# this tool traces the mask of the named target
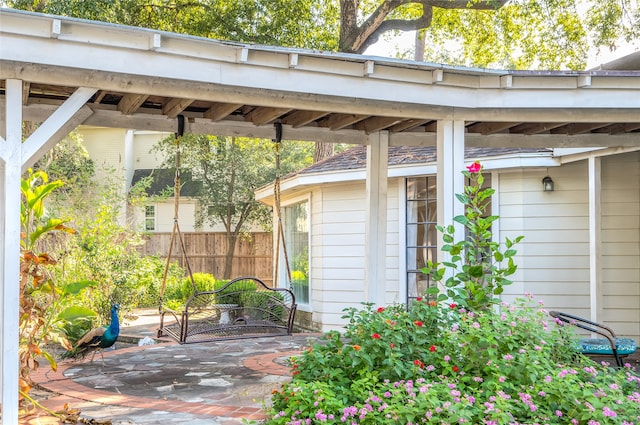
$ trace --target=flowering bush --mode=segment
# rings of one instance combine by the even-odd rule
[[[628,368],[615,369],[606,364],[597,364],[576,352],[571,327],[556,327],[540,303],[536,304],[531,294],[511,304],[500,303],[495,297],[508,282],[505,277],[515,271],[513,242],[509,242],[504,253],[492,242],[489,227],[494,218],[483,218],[484,203],[491,192],[482,189],[481,166],[475,162],[465,173],[475,185],[457,198],[466,204],[465,217],[455,219],[466,226],[470,235],[463,242],[454,243],[451,231],[445,229],[445,240],[453,260],[444,264],[444,269],[432,268],[438,277],[450,276],[445,283],[448,292],[437,301],[419,298],[409,306],[397,305],[382,307],[367,304],[361,309],[345,309],[348,322],[343,333],[329,331],[318,344],[291,360],[292,380],[273,392],[268,425],[347,424],[409,424],[434,423],[501,424],[640,424],[640,378]],[[507,260],[507,268],[501,269],[499,263]]]
[[[343,334],[329,332],[322,341],[292,360],[293,379],[273,394],[269,424],[411,424],[426,423],[513,424],[640,424],[640,379],[627,368],[617,370],[594,362],[573,351],[571,328],[549,325],[547,313],[541,306],[532,306],[532,296],[511,305],[501,304],[501,311],[487,310],[473,312],[448,304],[420,301],[407,310],[401,306],[378,308],[368,304],[362,310],[348,309],[349,322]]]

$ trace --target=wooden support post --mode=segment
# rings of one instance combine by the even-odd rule
[[[20,211],[20,183],[22,158],[22,80],[7,79],[5,87],[6,92],[5,113],[5,139],[0,150],[0,199],[4,200],[0,205],[0,274],[2,282],[0,289],[0,369],[2,412],[2,422],[8,424],[18,424],[18,387],[19,365],[18,349],[19,341],[19,295]]]
[[[464,206],[457,200],[455,194],[464,192],[464,177],[462,173],[464,165],[464,152],[465,146],[464,135],[465,125],[464,121],[440,120],[437,125],[437,221],[440,226],[455,225],[454,241],[464,239],[464,228],[461,224],[452,222],[455,216],[464,214]],[[438,262],[450,261],[450,255],[442,250],[443,240],[439,234],[438,243]]]
[[[386,302],[384,298],[386,274],[387,216],[388,155],[389,133],[385,131],[375,133],[368,136],[369,142],[367,146],[366,177],[366,192],[367,198],[366,202],[365,249],[365,299],[369,302],[382,305]]]

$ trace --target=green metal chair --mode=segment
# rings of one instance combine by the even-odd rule
[[[623,358],[635,352],[637,348],[636,342],[631,338],[619,338],[611,328],[584,318],[566,313],[555,311],[550,311],[549,314],[556,319],[564,323],[570,324],[593,333],[600,334],[603,338],[583,338],[578,341],[578,350],[589,357],[595,357],[610,356],[614,357],[617,367],[623,367],[622,357]]]

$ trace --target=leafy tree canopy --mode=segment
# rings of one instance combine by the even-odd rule
[[[238,137],[228,137],[197,135],[186,135],[180,139],[180,167],[190,171],[193,179],[202,183],[197,198],[199,207],[196,219],[198,223],[223,224],[227,235],[227,255],[223,278],[229,278],[232,272],[231,267],[235,244],[240,235],[247,231],[247,225],[261,225],[268,228],[271,221],[270,211],[255,199],[255,190],[274,181],[276,176],[276,151],[273,143],[264,140]],[[283,175],[310,165],[314,147],[313,143],[286,141],[281,143],[280,152],[281,162],[279,174]],[[175,166],[176,144],[171,136],[161,141],[156,147],[166,159],[164,166],[170,168]]]
[[[7,2],[11,7],[49,13],[145,27],[240,42],[362,53],[381,37],[389,37],[404,31],[419,30],[426,43],[424,59],[435,62],[493,68],[584,69],[590,48],[615,50],[621,41],[632,42],[640,36],[640,0],[268,0],[234,1],[204,0],[196,2],[189,0],[131,0],[95,1],[15,0]],[[400,56],[412,56],[412,52],[399,52]]]
[[[223,40],[229,40],[248,43],[331,50],[336,50],[338,46],[339,11],[334,1],[294,0],[249,0],[237,1],[201,0],[97,0],[93,1],[81,0],[16,0],[7,2],[13,8],[140,27],[150,28]]]

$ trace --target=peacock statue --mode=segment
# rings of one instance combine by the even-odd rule
[[[100,351],[103,364],[104,364],[103,350],[113,345],[116,341],[119,335],[119,321],[118,316],[119,304],[113,304],[111,308],[111,320],[109,325],[95,328],[83,335],[75,344],[74,348],[63,355],[63,358],[73,357],[74,358],[84,358],[89,352],[93,352],[92,357],[90,362],[93,362],[96,352]]]

